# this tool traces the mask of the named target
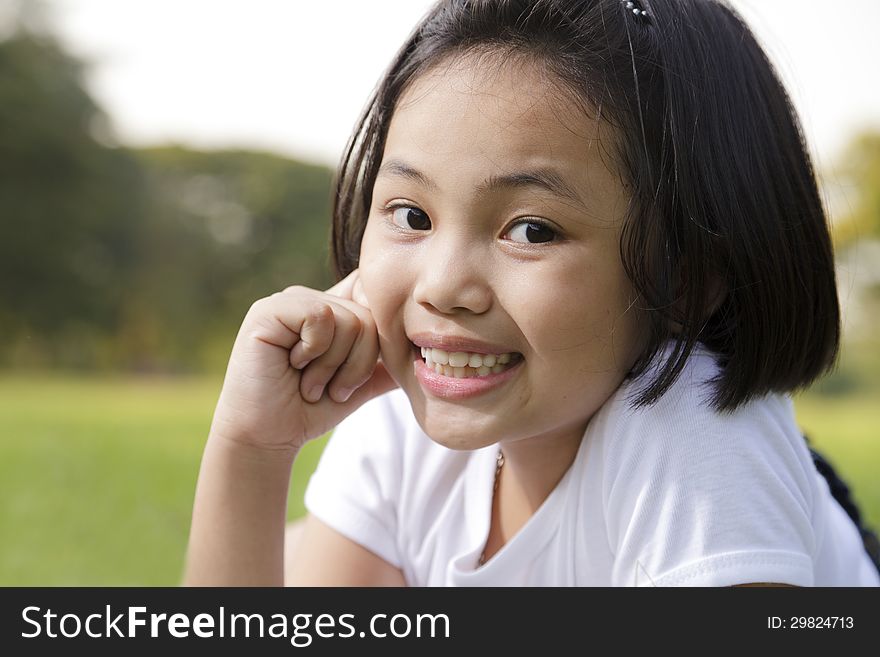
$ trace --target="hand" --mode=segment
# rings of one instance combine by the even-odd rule
[[[309,440],[324,434],[366,401],[398,386],[380,361],[377,329],[363,293],[358,274],[357,270],[324,292],[296,285],[253,303],[244,319],[234,344],[211,427],[211,437],[263,448],[295,452]]]

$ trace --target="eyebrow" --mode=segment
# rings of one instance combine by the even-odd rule
[[[476,187],[478,193],[485,193],[501,189],[517,189],[531,187],[537,187],[584,206],[582,198],[555,170],[547,168],[537,168],[491,176]],[[440,188],[432,179],[422,172],[401,160],[392,159],[382,164],[377,175],[386,174],[410,180],[432,191],[436,191]]]

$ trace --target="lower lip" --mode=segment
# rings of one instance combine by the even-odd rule
[[[429,368],[418,353],[414,353],[415,374],[423,388],[435,396],[446,399],[462,399],[474,397],[495,389],[503,385],[514,377],[523,363],[522,358],[514,365],[498,373],[494,373],[483,376],[476,376],[465,378],[455,378],[436,373],[433,369]]]

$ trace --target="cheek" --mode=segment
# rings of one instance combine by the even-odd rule
[[[401,276],[401,270],[399,258],[394,258],[392,253],[377,247],[376,241],[372,237],[369,225],[363,239],[360,253],[359,268],[359,274],[364,294],[367,300],[369,307],[380,330],[386,325],[395,308],[400,307],[400,297],[404,292],[402,288],[405,277]]]
[[[540,312],[521,313],[518,322],[524,334],[539,356],[560,376],[577,375],[585,370],[591,372],[626,369],[639,341],[640,317],[633,302],[634,294],[627,278],[610,263],[603,267],[585,267],[582,263],[571,271],[559,272],[543,285],[533,287],[541,293],[525,308],[540,308]],[[558,281],[574,281],[569,285],[560,285]]]

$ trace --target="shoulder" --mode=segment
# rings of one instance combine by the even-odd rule
[[[401,557],[397,539],[399,528],[397,507],[402,494],[401,478],[403,457],[401,448],[404,444],[408,420],[396,391],[390,391],[363,404],[340,422],[331,434],[309,479],[304,494],[304,504],[307,510],[329,528],[379,556],[394,567],[400,567]],[[324,538],[334,536],[324,531]]]
[[[796,423],[791,399],[787,395],[771,394],[758,397],[730,412],[718,412],[711,406],[712,382],[720,371],[715,355],[706,348],[699,348],[691,355],[678,379],[662,397],[651,406],[633,407],[629,402],[645,383],[645,377],[626,382],[611,401],[608,443],[608,454],[612,457],[628,452],[663,456],[673,462],[684,459],[691,465],[696,458],[749,458],[757,462],[770,459],[771,465],[802,466],[811,464],[806,446]]]
[[[634,408],[627,402],[637,381],[626,384],[610,402],[604,437],[602,491],[610,547],[618,558],[619,576],[628,580],[633,572],[648,573],[656,581],[736,583],[755,581],[777,581],[772,574],[785,571],[791,574],[783,583],[803,583],[809,579],[810,561],[816,549],[813,522],[817,488],[809,452],[795,422],[790,398],[771,394],[752,401],[729,413],[717,413],[708,402],[711,380],[718,368],[710,351],[702,350],[692,356],[681,376],[663,397],[651,406]],[[689,562],[693,569],[676,570]]]
[[[422,430],[416,419],[408,398],[402,390],[395,389],[365,403],[339,423],[327,443],[306,488],[304,502],[307,510],[332,529],[380,556],[393,566],[403,569],[410,567],[409,545],[422,546],[428,534],[441,518],[457,485],[465,478],[472,453],[451,450],[431,440]]]

